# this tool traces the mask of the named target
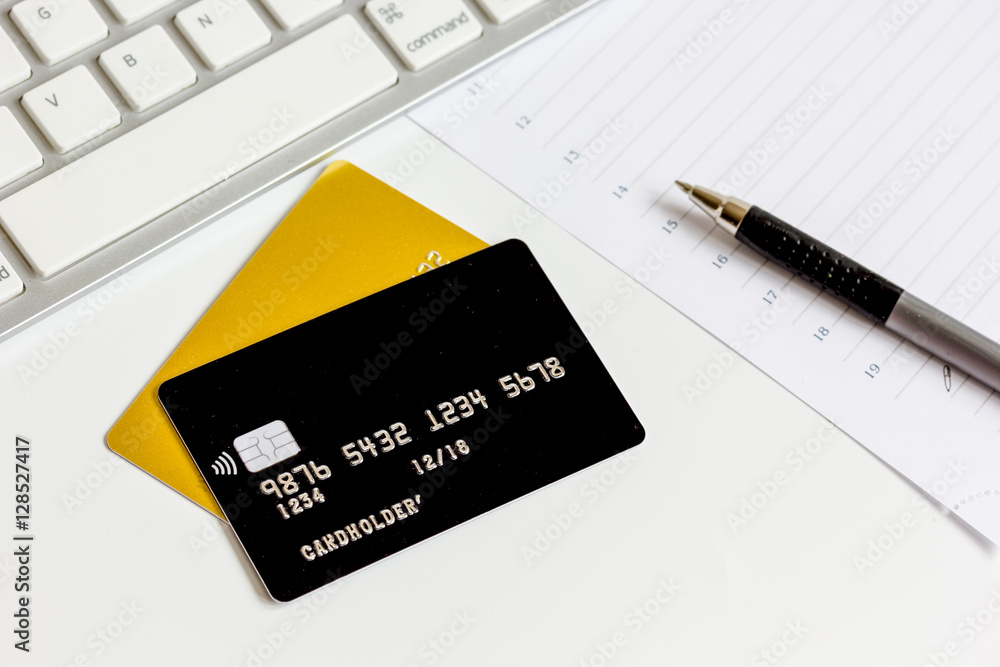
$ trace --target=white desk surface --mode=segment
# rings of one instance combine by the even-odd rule
[[[135,270],[120,291],[99,290],[0,345],[0,439],[5,457],[0,512],[11,524],[0,533],[0,606],[3,665],[399,665],[692,666],[995,665],[1000,654],[1000,575],[996,550],[746,361],[730,358],[724,345],[646,291],[624,296],[620,272],[546,219],[518,231],[509,220],[524,204],[439,143],[426,163],[397,185],[400,190],[490,243],[517,236],[529,244],[578,320],[598,323],[590,338],[647,429],[647,440],[625,460],[600,464],[348,577],[289,606],[270,602],[227,525],[107,450],[105,434],[143,385],[321,170],[312,168]],[[16,434],[31,439],[33,472],[32,654],[14,650],[13,445]],[[339,153],[383,180],[426,134],[404,118]],[[79,329],[39,375],[25,382],[16,370],[69,324]],[[701,377],[704,394],[689,402],[681,389]]]

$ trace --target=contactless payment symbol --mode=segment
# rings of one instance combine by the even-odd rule
[[[238,471],[236,464],[228,452],[223,452],[211,465],[213,472],[217,475],[235,475]]]
[[[233,444],[249,472],[256,472],[274,464],[292,457],[300,452],[300,448],[284,422],[279,419],[240,436],[235,439]]]

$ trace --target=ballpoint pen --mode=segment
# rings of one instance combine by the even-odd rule
[[[678,186],[721,227],[761,255],[836,298],[874,322],[880,324],[949,364],[969,374],[995,391],[1000,392],[1000,344],[972,329],[830,247],[759,208],[736,198],[728,197],[708,189],[676,181]]]

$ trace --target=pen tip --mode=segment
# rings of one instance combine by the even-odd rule
[[[689,194],[692,192],[693,188],[690,184],[677,180],[675,180],[675,184],[680,188],[686,193]]]

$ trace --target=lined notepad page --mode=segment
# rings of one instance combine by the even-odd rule
[[[542,212],[738,351],[991,539],[1000,544],[1000,396],[760,258],[714,225],[672,185],[675,178],[721,190],[755,203],[837,248],[995,340],[1000,336],[1000,44],[1000,5],[992,0],[852,2],[781,0],[678,1],[609,0],[413,111],[411,117],[530,203],[510,223],[521,230]],[[708,359],[704,372],[677,390],[693,404],[725,377]]]

